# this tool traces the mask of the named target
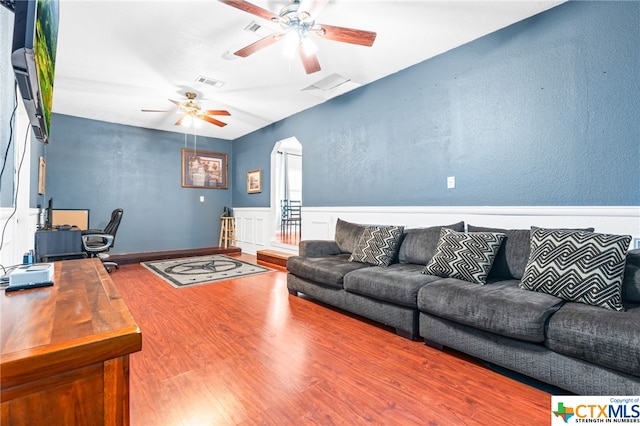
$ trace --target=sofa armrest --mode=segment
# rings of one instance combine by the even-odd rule
[[[320,257],[332,255],[336,255],[341,253],[340,249],[337,243],[333,240],[304,240],[299,243],[299,255],[305,257]]]

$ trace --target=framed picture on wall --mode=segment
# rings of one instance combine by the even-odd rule
[[[211,152],[184,148],[182,150],[182,187],[195,188],[218,189],[228,189],[228,153]]]
[[[262,185],[262,169],[255,169],[257,170],[252,170],[247,173],[247,193],[260,193]]]

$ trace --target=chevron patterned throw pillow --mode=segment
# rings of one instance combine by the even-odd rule
[[[520,287],[524,289],[550,294],[563,299],[623,312],[621,289],[625,266],[626,255],[632,236],[625,236],[595,233],[582,231],[554,230],[532,227],[531,234],[531,255],[524,272]]]
[[[375,266],[380,266],[387,267],[392,263],[397,253],[403,234],[404,226],[367,226],[362,233],[358,242],[348,261],[364,263]]]
[[[505,233],[485,232],[457,232],[446,228],[442,228],[435,254],[421,273],[445,277],[449,277],[484,285],[496,255],[505,237]]]

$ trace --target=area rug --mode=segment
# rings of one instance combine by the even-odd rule
[[[191,257],[145,262],[141,262],[142,265],[176,288],[180,288],[198,284],[210,283],[233,279],[273,271],[272,269],[245,262],[225,255],[210,255],[206,256]]]

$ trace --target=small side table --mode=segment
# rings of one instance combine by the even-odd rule
[[[221,219],[221,226],[220,231],[219,246],[225,248],[236,246],[237,243],[236,238],[235,221],[235,217],[230,217],[222,216]]]

